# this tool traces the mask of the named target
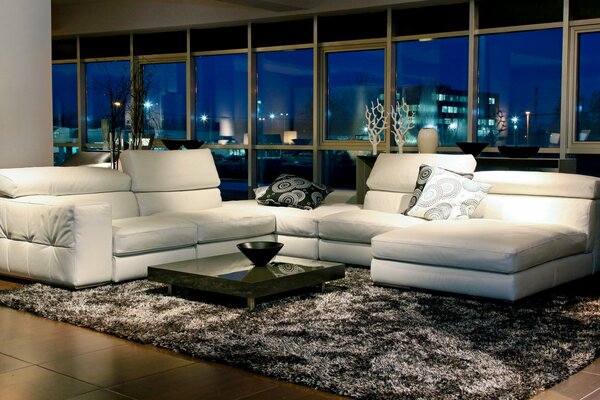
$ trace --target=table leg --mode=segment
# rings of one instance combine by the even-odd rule
[[[255,298],[247,298],[247,305],[249,310],[253,310],[255,307]]]
[[[173,288],[172,284],[167,284],[167,293],[168,295],[172,295],[173,293]]]

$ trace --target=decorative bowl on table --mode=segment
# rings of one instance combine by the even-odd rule
[[[245,242],[237,244],[238,249],[256,266],[264,266],[268,264],[283,247],[283,243],[268,241],[255,241],[251,242]]]
[[[500,154],[506,157],[513,158],[527,158],[532,156],[536,154],[539,150],[539,146],[498,146],[498,150]]]
[[[474,156],[475,157],[479,155],[488,145],[487,143],[481,142],[456,142],[456,145],[462,150],[464,154],[470,154]]]

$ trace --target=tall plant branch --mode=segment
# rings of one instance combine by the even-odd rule
[[[365,116],[367,120],[368,137],[373,149],[373,154],[377,154],[377,146],[383,139],[382,133],[384,133],[387,127],[387,119],[383,103],[382,105],[378,98],[375,105],[372,101],[371,106],[365,105]]]
[[[403,146],[405,142],[405,136],[414,126],[415,112],[411,111],[409,106],[402,97],[402,104],[396,101],[396,105],[391,107],[390,117],[392,130],[394,137],[399,149],[399,153],[403,153]]]

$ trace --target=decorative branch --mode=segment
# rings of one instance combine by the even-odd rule
[[[402,97],[402,105],[397,101],[395,107],[391,105],[391,110],[390,115],[392,132],[399,149],[399,153],[403,153],[403,146],[405,142],[405,136],[414,126],[415,112],[409,110],[409,106]]]
[[[383,134],[387,127],[387,118],[385,114],[385,110],[383,104],[377,99],[376,105],[371,101],[371,107],[365,104],[365,116],[367,120],[368,137],[373,149],[373,155],[377,155],[377,146],[383,139]]]

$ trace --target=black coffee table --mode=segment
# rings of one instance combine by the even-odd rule
[[[148,267],[148,280],[168,284],[168,294],[172,294],[173,287],[180,287],[246,298],[248,307],[251,311],[255,306],[255,299],[266,296],[319,285],[322,291],[325,282],[345,277],[345,264],[282,256],[276,256],[267,266],[255,267],[241,252],[223,255],[165,264]]]

